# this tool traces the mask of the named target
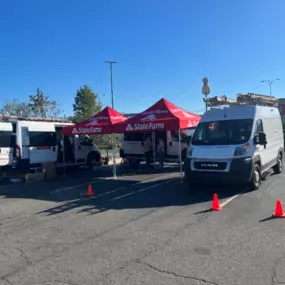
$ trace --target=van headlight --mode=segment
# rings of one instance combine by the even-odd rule
[[[235,151],[234,156],[243,156],[247,154],[249,150],[249,145],[248,143],[242,146],[237,147]]]

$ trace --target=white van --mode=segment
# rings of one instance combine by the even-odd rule
[[[44,162],[56,162],[58,166],[62,166],[65,157],[65,165],[87,165],[91,168],[95,163],[100,163],[101,155],[99,150],[89,137],[85,136],[64,136],[64,149],[63,144],[62,127],[73,124],[69,123],[52,122],[42,121],[24,121],[18,120],[16,123],[16,152],[15,150],[16,161],[14,168],[21,170],[27,170],[38,167]],[[64,150],[64,156],[63,153],[63,148]]]
[[[143,147],[144,141],[148,135],[151,137],[152,133],[150,132],[141,132],[135,133],[125,133],[121,135],[120,154],[121,157],[126,158],[130,160],[143,161],[145,160],[145,156]],[[179,138],[178,131],[156,131],[155,134],[156,142],[158,137],[162,138],[166,147],[165,148],[166,154],[165,161],[173,161],[177,162],[179,159]],[[180,143],[181,145],[182,159],[184,159],[186,152],[187,141],[189,140],[195,129],[189,130],[181,130],[181,139]]]
[[[13,160],[13,153],[15,142],[13,134],[13,127],[11,123],[5,122],[0,122],[0,178],[3,171],[4,172],[7,168],[11,167]]]
[[[205,113],[198,125],[192,139],[185,161],[185,179],[190,185],[195,183],[206,182],[212,184],[216,183],[223,184],[245,184],[250,185],[251,189],[258,189],[261,183],[262,178],[265,178],[265,173],[272,168],[277,175],[282,171],[284,143],[282,124],[281,118],[278,109],[274,107],[258,106],[235,106],[221,109],[213,109]]]

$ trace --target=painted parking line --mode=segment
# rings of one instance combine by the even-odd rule
[[[68,190],[77,188],[83,186],[90,184],[99,183],[104,181],[107,180],[113,179],[113,177],[110,177],[106,178],[97,178],[98,180],[86,182],[79,184],[67,187],[57,189],[50,192],[48,193],[53,194],[66,191]]]
[[[88,198],[91,199],[95,199],[100,198],[124,189],[139,185],[147,183],[154,181],[157,177],[155,177],[153,178],[148,180],[136,182],[137,183],[130,184],[116,188],[106,192],[104,192],[95,196]],[[155,184],[154,186],[158,186],[158,184],[164,184],[168,182],[177,180],[179,178],[173,178],[170,177],[171,180],[167,181],[165,181],[162,183]],[[137,192],[141,192],[141,189],[138,190],[134,191],[125,194],[125,196],[128,196]],[[152,188],[152,185],[151,187],[143,188],[143,190],[146,189],[146,190]],[[163,175],[165,176],[160,176],[160,178],[162,177],[169,176],[167,175]],[[125,180],[120,180],[123,181]]]
[[[246,192],[244,191],[241,192],[227,199],[222,203],[219,205],[222,207],[226,206],[228,204],[234,200],[235,199],[237,198],[242,194]]]
[[[115,181],[119,181],[124,182],[124,180],[122,179],[117,179],[117,180],[113,177],[109,177],[105,178],[104,177],[100,178],[97,178],[97,180],[93,181],[86,182],[79,184],[67,187],[57,189],[50,192],[48,193],[53,194],[54,194],[58,193],[72,189],[87,185],[101,182],[105,182],[103,181],[114,179],[114,182]],[[118,190],[119,190],[136,185],[147,183],[148,183],[158,178],[158,177],[155,177],[154,178],[147,180],[143,181],[139,181],[135,183],[120,187],[107,192],[105,192],[101,194],[100,195],[103,196],[103,194],[108,194],[116,192]],[[159,177],[160,178],[161,178],[169,176],[169,174],[164,175],[160,176]],[[97,196],[96,197],[100,196],[99,195]]]
[[[173,182],[179,179],[180,178],[173,178],[173,179],[159,183],[152,185],[148,187],[142,188],[138,190],[130,192],[126,194],[119,196],[116,197],[110,200],[113,201],[118,200],[126,197],[132,195],[148,190],[154,188],[168,183]]]

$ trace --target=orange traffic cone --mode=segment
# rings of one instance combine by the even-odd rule
[[[277,200],[276,203],[275,212],[273,214],[274,217],[281,218],[285,218],[285,212],[284,214],[282,204],[280,200]]]
[[[222,208],[219,203],[218,197],[216,193],[214,193],[213,199],[212,206],[211,210],[214,211],[218,211],[222,210]]]
[[[91,185],[89,185],[88,188],[87,196],[91,197],[95,195],[94,193]]]

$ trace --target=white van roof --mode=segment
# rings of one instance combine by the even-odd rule
[[[254,119],[255,116],[260,117],[280,118],[279,110],[278,109],[274,107],[258,106],[235,106],[231,107],[227,107],[220,109],[212,109],[206,112],[205,113],[202,117],[200,121],[200,122],[219,121],[223,120],[246,119]]]
[[[17,122],[19,126],[28,127],[29,129],[29,131],[33,131],[48,132],[55,132],[55,127],[63,127],[69,125],[73,125],[70,123],[50,122],[45,122],[27,121],[19,121]]]
[[[4,122],[0,122],[0,131],[11,131],[12,133],[13,129],[12,124],[10,123]]]

